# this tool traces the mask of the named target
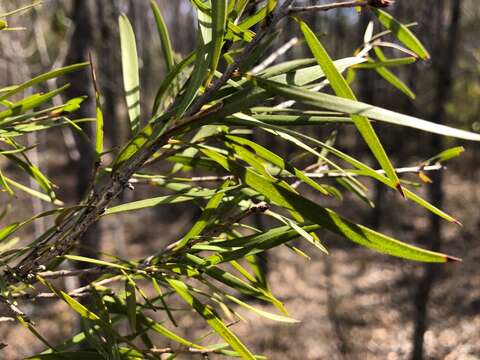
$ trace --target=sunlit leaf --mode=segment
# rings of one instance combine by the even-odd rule
[[[140,128],[140,89],[139,72],[138,59],[135,36],[133,29],[126,15],[122,14],[119,18],[119,23],[121,47],[122,59],[123,81],[127,107],[131,126],[132,134],[136,135]]]

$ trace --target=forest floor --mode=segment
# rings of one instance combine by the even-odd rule
[[[296,324],[277,323],[239,309],[247,321],[234,325],[233,329],[254,352],[275,360],[292,359],[407,359],[411,349],[412,331],[414,322],[413,297],[416,284],[424,269],[424,265],[395,259],[349,244],[346,240],[319,234],[331,253],[327,256],[297,241],[298,246],[311,256],[311,261],[299,256],[285,247],[269,252],[268,277],[273,293],[284,302],[292,317],[301,321]],[[446,177],[446,211],[460,218],[464,223],[463,227],[443,223],[444,252],[463,258],[463,262],[438,265],[442,270],[434,287],[429,307],[430,327],[425,336],[425,351],[428,359],[480,359],[480,243],[477,235],[480,229],[480,186],[449,173]],[[428,214],[420,208],[400,199],[394,192],[385,194],[388,205],[382,217],[380,230],[406,241],[421,244],[421,239],[428,227]],[[74,324],[72,315],[61,302],[42,301],[23,307],[38,324],[38,330],[54,343],[71,334]],[[21,359],[42,349],[43,345],[21,326],[13,323],[2,323],[0,327],[0,343],[8,343],[7,347],[0,351],[0,359],[11,360]],[[180,328],[187,328],[185,335],[193,339],[207,330],[188,312],[179,318]],[[116,222],[106,220],[102,226],[108,237],[103,250],[113,252],[121,238]],[[129,254],[144,252],[148,233],[139,233],[132,242],[125,242],[125,250]],[[158,233],[158,214],[143,213],[141,224],[143,232]],[[138,215],[120,219],[129,232],[140,226]],[[358,206],[343,206],[343,213],[359,221]],[[275,309],[255,303],[259,307],[271,311]],[[189,219],[177,220],[176,226],[182,226],[181,222]],[[153,242],[148,246],[158,246]]]

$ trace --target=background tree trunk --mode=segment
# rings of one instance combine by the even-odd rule
[[[70,46],[65,60],[65,64],[72,64],[87,61],[89,52],[93,51],[95,30],[92,23],[93,15],[93,1],[89,0],[74,0],[72,10],[72,21],[74,29],[70,42]],[[80,136],[76,133],[74,133],[76,145],[81,157],[70,165],[76,175],[76,182],[75,187],[77,200],[81,200],[86,194],[90,186],[91,176],[94,161],[95,161],[92,147]],[[68,80],[71,85],[65,92],[66,97],[70,98],[82,95],[88,95],[88,99],[76,114],[80,118],[89,117],[96,112],[93,102],[94,96],[92,92],[91,83],[88,70],[70,73]],[[93,258],[97,257],[97,251],[100,249],[101,241],[100,225],[96,224],[91,227],[80,241],[80,245],[78,251],[80,255]],[[86,123],[81,125],[82,129],[90,139],[92,138],[93,130],[90,124]],[[85,283],[88,279],[80,279],[80,283]],[[83,267],[82,262],[77,262],[78,266]]]
[[[438,45],[434,63],[436,70],[436,90],[433,113],[430,120],[440,124],[445,123],[446,106],[451,94],[454,68],[456,63],[457,47],[459,40],[459,28],[461,13],[462,0],[451,0],[451,6],[450,23],[448,29],[448,35],[445,42],[440,40]],[[424,274],[417,288],[414,302],[415,314],[415,327],[413,337],[413,348],[411,358],[415,360],[420,360],[424,358],[424,335],[428,327],[428,303],[436,278],[441,270],[437,265],[427,264],[424,269]],[[430,221],[429,248],[436,251],[440,251],[442,246],[442,219],[432,213]],[[443,172],[432,173],[433,184],[429,188],[430,202],[441,209],[444,201],[443,184]],[[431,136],[430,146],[433,154],[439,153],[442,149],[442,138],[437,136]],[[431,7],[437,9],[438,25],[441,26],[441,20],[444,15],[441,1]]]

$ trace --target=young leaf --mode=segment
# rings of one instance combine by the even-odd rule
[[[371,7],[371,9],[383,26],[391,31],[396,37],[399,41],[403,43],[406,47],[412,51],[422,59],[426,60],[430,58],[429,54],[422,44],[408,28],[404,25],[399,22],[386,12],[380,9]]]
[[[227,19],[227,0],[211,0],[212,6],[212,36],[209,53],[209,64],[210,70],[209,74],[207,78],[207,87],[214,74],[218,66],[221,57],[223,44],[224,42],[225,30]]]
[[[136,135],[140,127],[140,87],[139,74],[138,59],[135,36],[131,25],[126,15],[122,14],[119,18],[119,24],[121,48],[123,77],[124,88],[128,112],[131,126],[132,134]]]
[[[175,64],[174,61],[173,51],[169,34],[167,27],[159,7],[155,0],[150,0],[150,5],[155,18],[156,23],[159,36],[160,36],[161,45],[163,53],[166,66],[168,72],[171,72]]]
[[[378,67],[374,70],[388,82],[401,91],[411,99],[415,99],[415,93],[401,80],[389,70],[384,67]],[[383,62],[388,61],[382,51],[379,47],[375,47],[374,50],[379,60]]]
[[[101,98],[100,91],[98,85],[94,66],[93,61],[90,54],[89,56],[91,71],[92,80],[94,87],[95,94],[96,116],[96,132],[95,151],[97,156],[97,160],[100,161],[103,150],[104,138],[104,119],[102,107],[101,102]]]
[[[136,294],[135,285],[130,277],[125,280],[125,294],[127,309],[128,318],[131,331],[134,333],[137,331],[136,312]]]

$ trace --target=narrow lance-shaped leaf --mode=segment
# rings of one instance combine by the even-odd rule
[[[254,150],[257,155],[277,166],[282,170],[286,170],[297,177],[300,180],[311,186],[313,188],[325,195],[328,195],[328,193],[321,185],[309,178],[300,170],[294,167],[279,156],[258,144],[254,142],[244,138],[236,136],[231,135],[227,135],[227,138],[238,143],[248,147]]]
[[[125,294],[127,309],[128,318],[129,322],[130,328],[133,333],[137,331],[136,310],[136,295],[135,284],[131,278],[132,277],[128,277],[125,281]]]
[[[222,200],[226,192],[218,192],[209,200],[202,214],[185,236],[181,240],[174,248],[175,252],[187,245],[190,240],[196,236],[200,235],[203,230],[207,227],[212,218],[215,211],[221,203]],[[221,189],[227,188],[230,181],[228,180],[222,185]]]
[[[16,8],[13,10],[8,12],[2,13],[0,13],[0,18],[7,17],[14,15],[19,14],[28,10],[32,8],[41,4],[43,2],[39,1],[34,1],[33,3],[20,7]]]
[[[429,54],[422,44],[409,29],[391,16],[391,15],[384,11],[377,8],[372,8],[373,13],[375,14],[384,27],[390,30],[400,42],[401,42],[408,48],[421,58],[421,59],[426,60],[430,58]]]
[[[13,196],[15,194],[8,184],[6,179],[1,170],[0,168],[0,190],[6,191],[10,196]]]
[[[160,9],[156,1],[154,0],[150,0],[150,5],[155,18],[157,28],[160,38],[162,50],[164,56],[166,67],[168,72],[172,71],[175,64],[174,61],[173,51],[169,34],[168,30]]]
[[[139,74],[138,59],[135,36],[133,29],[126,15],[122,14],[119,18],[119,23],[122,61],[123,81],[127,107],[130,120],[131,129],[134,136],[138,132],[140,125],[140,87]]]
[[[356,101],[356,97],[346,81],[336,68],[333,62],[321,43],[305,22],[297,19],[301,29],[310,48],[329,81],[331,86],[337,95],[341,97]],[[368,118],[362,115],[352,114],[352,119],[360,133],[383,169],[386,171],[388,177],[395,182],[398,190],[403,194],[399,179],[392,164],[385,151]]]
[[[5,154],[5,156],[15,163],[21,168],[27,172],[48,195],[53,202],[56,197],[55,193],[53,189],[53,183],[41,172],[39,168],[26,159],[25,161],[11,154]]]
[[[75,255],[65,255],[64,257],[69,260],[83,262],[93,264],[97,266],[105,267],[109,267],[122,270],[129,270],[129,268],[120,264],[113,263],[102,260]]]
[[[225,297],[235,303],[251,311],[256,313],[261,316],[274,321],[289,323],[297,323],[300,321],[295,319],[288,317],[276,314],[259,309],[231,295],[227,294]]]
[[[207,87],[211,80],[218,66],[221,56],[225,33],[226,24],[227,20],[227,0],[211,0],[212,6],[212,36],[209,53],[209,63],[210,71],[206,81]]]
[[[19,92],[24,90],[30,87],[35,85],[46,81],[81,69],[85,67],[89,66],[89,62],[85,62],[77,64],[71,65],[53,70],[49,72],[42,74],[17,86],[12,87],[9,91],[0,96],[0,101],[8,98]]]
[[[240,23],[239,26],[243,29],[248,29],[260,22],[270,14],[275,8],[277,4],[278,0],[268,0],[266,4],[255,13],[254,15],[250,16]]]
[[[103,151],[104,137],[104,119],[103,112],[101,104],[101,97],[100,92],[97,81],[94,65],[90,54],[89,57],[91,68],[91,74],[94,87],[95,94],[96,114],[96,132],[95,151],[97,156],[97,160],[100,161],[101,155]]]
[[[175,65],[162,82],[159,88],[155,97],[154,104],[152,110],[152,116],[156,116],[161,106],[165,107],[164,101],[169,89],[173,86],[178,83],[178,78],[190,63],[195,60],[196,56],[196,51],[191,53],[179,63]]]
[[[270,129],[275,130],[276,134],[294,143],[298,146],[304,149],[308,149],[311,147],[306,147],[304,143],[296,140],[296,138],[303,139],[327,150],[336,156],[352,165],[361,171],[358,173],[364,176],[368,176],[373,178],[394,189],[395,189],[395,184],[388,178],[371,168],[367,165],[329,145],[309,136],[284,127],[283,128],[270,124],[262,123],[255,119],[250,117],[242,117],[242,124],[262,128],[267,130]],[[441,210],[430,204],[426,201],[406,188],[404,188],[404,192],[407,198],[448,221],[461,225],[458,221]],[[340,169],[340,172],[347,176],[350,172]],[[316,151],[310,148],[310,152],[315,153]],[[355,180],[355,177],[350,177],[350,180]],[[359,182],[356,184],[362,186]],[[284,136],[288,134],[288,138]]]
[[[389,70],[384,67],[378,67],[374,70],[388,82],[406,95],[411,99],[415,99],[415,94],[405,83]],[[374,50],[376,54],[380,61],[384,62],[388,61],[388,60],[383,53],[379,47],[375,47]]]
[[[220,164],[229,171],[237,175],[246,184],[280,206],[286,209],[296,211],[309,220],[332,232],[333,232],[361,245],[378,251],[384,253],[403,258],[416,261],[429,262],[443,262],[459,260],[447,255],[422,249],[414,246],[409,245],[385,235],[370,229],[362,225],[356,224],[342,217],[330,209],[321,207],[316,203],[297,194],[271,180],[264,177],[247,168],[245,168],[229,160],[222,155],[207,149],[202,149],[202,152]]]
[[[101,319],[99,316],[92,312],[83,305],[69,295],[63,291],[57,289],[50,283],[45,280],[39,276],[36,277],[41,283],[47,287],[60,298],[66,302],[72,310],[76,312],[82,317],[88,319],[97,321]]]
[[[438,154],[432,157],[425,161],[426,164],[430,163],[430,164],[438,161],[439,162],[444,162],[453,158],[457,157],[466,150],[465,149],[465,148],[461,146],[457,146],[459,147],[455,147],[445,150]]]
[[[471,141],[480,141],[480,134],[475,133],[434,123],[415,117],[398,113],[368,104],[339,97],[323,93],[313,92],[299,87],[282,84],[257,77],[254,78],[260,86],[277,95],[296,100],[317,108],[343,112],[349,114],[361,114],[371,119],[393,124],[415,128],[424,131]]]
[[[53,204],[57,206],[63,206],[64,204],[63,202],[57,199],[53,199],[53,200],[47,195],[43,193],[36,190],[30,188],[7,177],[5,175],[4,178],[8,184],[26,193],[43,201]]]
[[[209,305],[202,304],[201,302],[190,293],[186,284],[176,279],[167,279],[167,281],[170,285],[179,295],[185,302],[192,306],[195,311],[201,316],[203,317],[216,333],[220,336],[231,346],[233,350],[237,351],[242,359],[255,360],[254,356],[248,349],[228,327],[223,322]]]
[[[186,110],[191,104],[199,91],[201,86],[204,79],[207,74],[208,68],[208,64],[205,58],[207,49],[207,47],[204,42],[205,41],[203,37],[202,32],[199,32],[197,38],[198,45],[197,48],[194,69],[190,77],[187,89],[183,95],[179,105],[178,106],[175,114],[177,118],[178,117],[182,116]],[[199,12],[199,17],[203,13]]]
[[[108,215],[120,212],[131,211],[152,207],[157,206],[163,204],[170,204],[191,201],[195,199],[204,198],[210,198],[216,194],[215,190],[197,188],[193,188],[186,192],[163,196],[142,200],[132,202],[112,207],[106,210],[104,215]],[[225,191],[229,190],[228,187]]]

